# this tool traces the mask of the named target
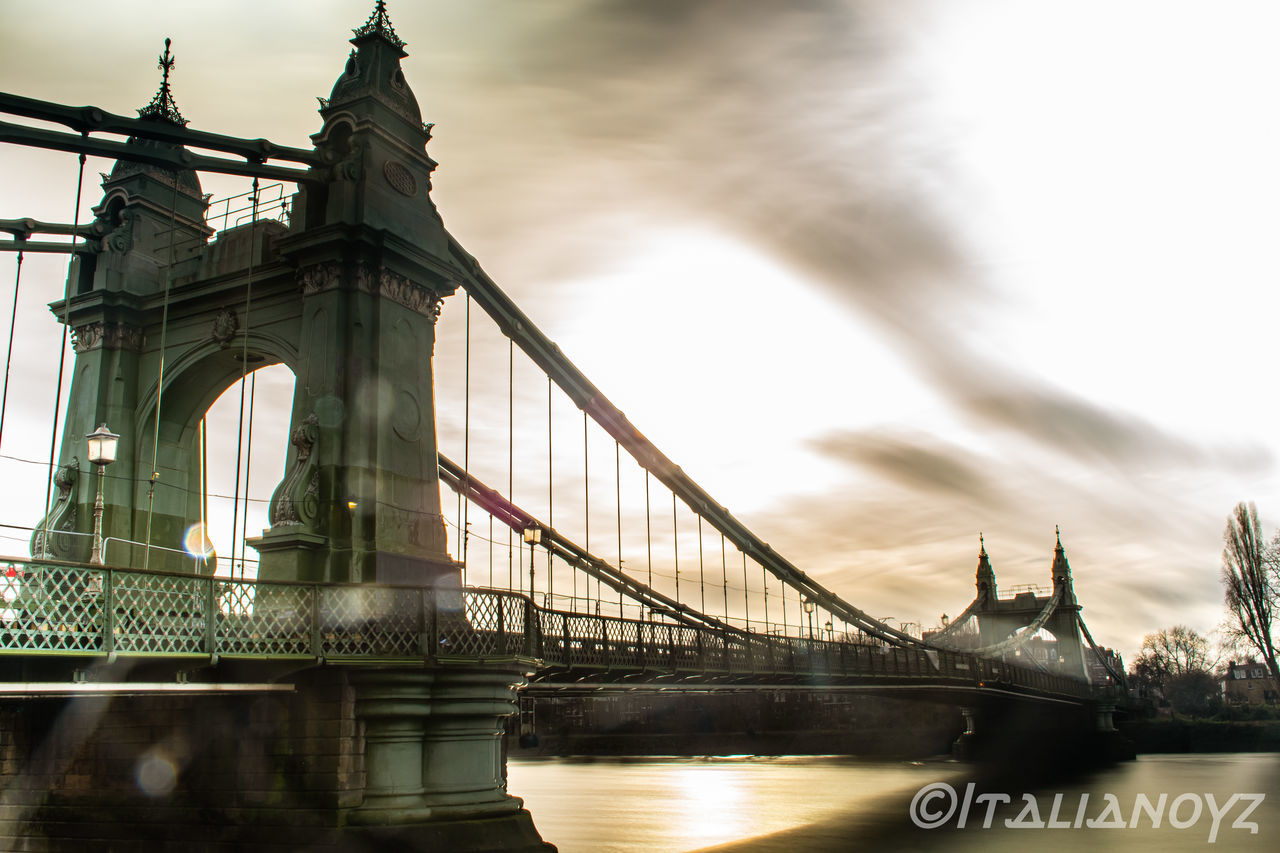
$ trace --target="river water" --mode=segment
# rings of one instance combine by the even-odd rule
[[[1147,756],[1069,781],[1031,785],[985,782],[968,789],[971,768],[952,762],[875,762],[839,757],[768,757],[510,760],[509,791],[523,799],[543,837],[565,853],[673,853],[711,848],[728,853],[879,850],[1018,851],[1063,851],[1280,850],[1280,755],[1270,753]],[[910,819],[913,797],[928,784],[936,788],[915,802],[918,821],[940,820],[939,828],[923,829]],[[1213,843],[1214,811],[1220,814]]]

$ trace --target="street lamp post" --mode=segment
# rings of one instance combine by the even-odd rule
[[[817,604],[807,597],[805,597],[802,602],[804,611],[808,616],[808,639],[814,640],[813,618],[813,614]]]
[[[828,642],[833,642],[833,622],[829,620],[825,622],[824,627],[827,633],[828,637]]]
[[[94,525],[92,549],[90,563],[103,566],[102,518],[104,510],[103,489],[105,474],[105,467],[115,461],[119,436],[110,432],[104,422],[94,432],[87,435],[89,461],[98,467],[98,482],[94,506]]]
[[[535,546],[541,542],[541,529],[536,527],[524,529],[523,534],[524,542],[529,545],[530,561],[529,578],[530,576],[530,599],[534,601],[535,559]]]

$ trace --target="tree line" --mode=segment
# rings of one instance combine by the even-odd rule
[[[1231,511],[1223,536],[1224,546],[1220,576],[1223,585],[1226,614],[1223,627],[1223,650],[1239,651],[1256,658],[1265,666],[1274,684],[1280,684],[1275,626],[1280,610],[1280,531],[1269,540],[1264,537],[1254,504],[1241,502]],[[1213,710],[1218,700],[1217,679],[1212,671],[1220,658],[1213,657],[1208,639],[1182,624],[1145,636],[1142,648],[1130,671],[1131,683],[1148,698],[1166,701],[1175,711],[1200,715]]]

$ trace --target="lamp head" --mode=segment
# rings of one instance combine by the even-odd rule
[[[88,451],[88,458],[91,463],[102,466],[110,464],[116,460],[119,435],[110,432],[104,422],[94,432],[87,435]]]

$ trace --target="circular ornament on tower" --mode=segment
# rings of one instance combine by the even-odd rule
[[[401,163],[393,160],[389,160],[384,163],[383,171],[384,176],[393,189],[408,197],[415,195],[417,191],[417,183],[411,171]]]

